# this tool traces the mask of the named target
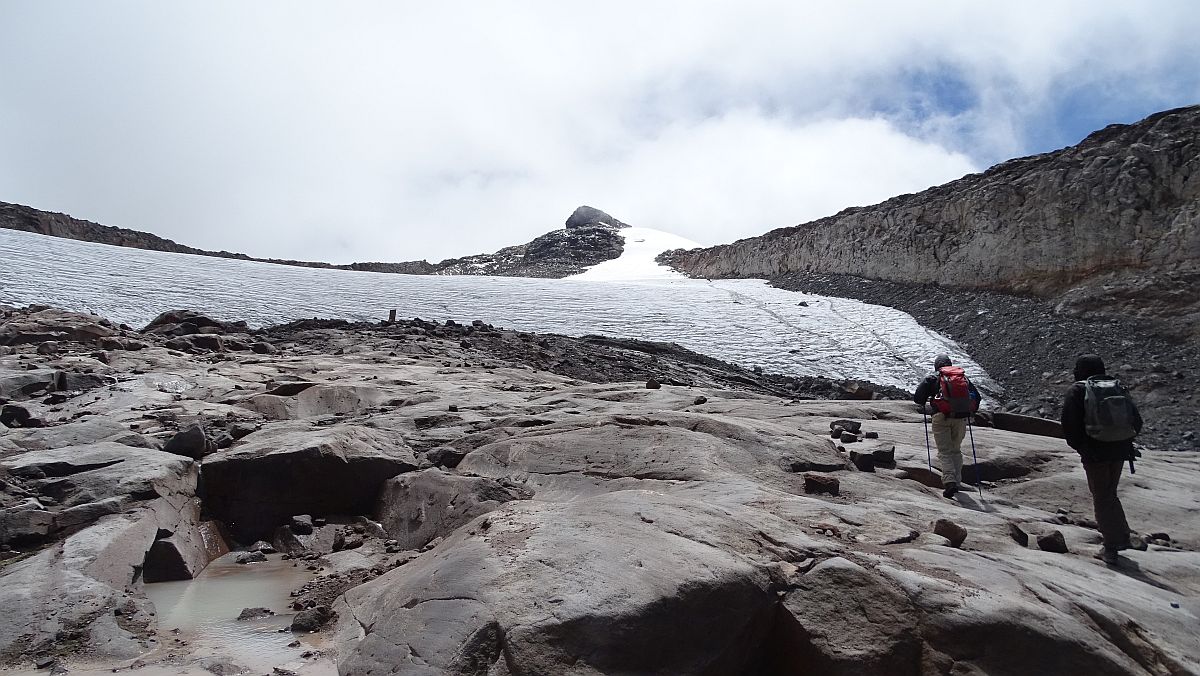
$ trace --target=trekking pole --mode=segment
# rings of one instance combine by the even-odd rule
[[[979,468],[975,445],[973,437],[973,427],[970,416],[968,416],[967,421],[970,437],[974,464],[976,469],[977,479],[977,488],[979,492],[980,499],[983,500],[982,489],[981,469]]]
[[[930,472],[932,473],[931,453],[929,439],[928,418],[922,405],[923,422],[925,433],[925,437],[927,449],[927,465]]]

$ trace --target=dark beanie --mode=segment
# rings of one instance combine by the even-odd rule
[[[1105,366],[1101,357],[1094,354],[1087,354],[1079,357],[1076,362],[1074,369],[1074,377],[1076,381],[1082,381],[1092,376],[1105,374]]]
[[[934,363],[934,370],[937,371],[943,367],[952,365],[951,359],[948,355],[944,354],[940,354],[936,356]]]

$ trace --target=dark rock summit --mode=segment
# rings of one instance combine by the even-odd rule
[[[625,228],[630,226],[616,219],[603,211],[589,206],[584,205],[577,208],[565,222],[565,227],[569,230],[588,227],[596,227]]]

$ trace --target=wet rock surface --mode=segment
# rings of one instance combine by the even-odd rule
[[[909,402],[851,398],[838,382],[802,384],[721,364],[671,346],[524,334],[474,324],[305,322],[252,333],[279,351],[179,352],[165,346],[176,337],[143,333],[144,349],[114,352],[111,365],[91,358],[96,344],[67,341],[55,355],[39,355],[33,342],[0,357],[0,378],[37,370],[89,369],[112,380],[56,405],[21,399],[43,428],[5,428],[0,435],[0,515],[12,538],[0,550],[0,660],[28,666],[35,655],[127,667],[158,642],[170,668],[200,663],[186,637],[163,635],[143,593],[145,581],[197,574],[217,541],[258,562],[231,566],[235,574],[285,566],[311,578],[279,609],[280,645],[325,637],[343,674],[618,673],[1031,673],[1079,669],[1118,674],[1197,671],[1200,646],[1186,619],[1200,610],[1200,529],[1193,522],[1200,455],[1190,452],[1147,458],[1121,486],[1129,522],[1150,535],[1145,551],[1127,551],[1112,569],[1087,555],[1099,545],[1082,468],[1059,438],[977,427],[978,468],[969,459],[963,475],[983,472],[985,497],[965,491],[946,501],[937,471],[927,468],[922,416]],[[197,460],[158,449],[194,424],[223,449]],[[1014,542],[1013,525],[1032,535],[1059,531],[1068,553],[1054,554]],[[970,534],[957,548],[934,527],[940,518]],[[851,452],[873,459],[873,473],[853,470]],[[278,667],[303,674],[306,663]]]

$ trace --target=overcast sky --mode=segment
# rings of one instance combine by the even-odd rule
[[[1132,122],[1159,110],[1200,102],[1200,2],[999,2],[825,3],[821,9],[793,1],[546,2],[160,2],[0,1],[0,199],[157,234],[191,245],[268,256],[334,261],[439,259],[498,249],[559,227],[575,206],[590,203],[633,225],[664,229],[707,244],[739,239],[945,182],[1011,157],[1060,148],[1111,122]]]

